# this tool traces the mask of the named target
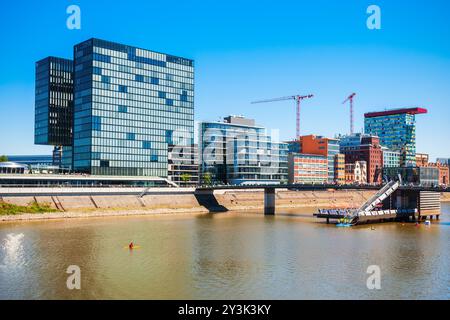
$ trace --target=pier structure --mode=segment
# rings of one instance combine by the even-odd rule
[[[422,190],[418,189],[400,188],[400,182],[396,181],[391,181],[385,185],[373,196],[358,209],[348,211],[342,210],[319,210],[319,213],[315,214],[316,217],[326,219],[327,223],[332,219],[336,220],[345,219],[354,225],[364,223],[392,221],[421,221],[434,218],[439,219],[441,209],[440,192]]]
[[[416,221],[436,218],[439,219],[440,211],[441,207],[440,203],[441,193],[446,192],[450,192],[450,188],[429,187],[419,186],[402,185],[400,181],[390,181],[381,187],[378,185],[347,185],[325,184],[299,184],[277,185],[251,185],[229,186],[212,186],[196,188],[197,192],[208,192],[213,194],[214,190],[244,190],[259,189],[264,190],[264,215],[274,215],[276,211],[276,190],[283,189],[302,191],[351,190],[369,190],[378,191],[359,208],[349,209],[348,208],[325,210],[321,210],[314,215],[318,218],[322,218],[329,222],[332,220],[338,220],[342,218],[346,218],[356,224],[385,221],[410,220]]]

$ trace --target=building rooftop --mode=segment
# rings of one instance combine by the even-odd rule
[[[27,167],[21,164],[13,162],[7,161],[9,162],[0,162],[0,168],[22,168],[26,169]]]
[[[392,115],[403,114],[424,114],[428,113],[428,110],[424,108],[416,107],[414,108],[406,108],[394,109],[377,112],[372,112],[364,114],[365,118],[371,118],[375,117]]]

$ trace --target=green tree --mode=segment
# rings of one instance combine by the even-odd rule
[[[208,173],[203,174],[203,182],[207,185],[211,185],[212,181],[212,178],[211,173],[207,172]]]
[[[183,173],[180,177],[181,179],[184,183],[188,183],[190,181],[191,177],[191,175],[187,173]]]
[[[0,162],[7,162],[8,161],[8,157],[5,155],[1,155],[0,158]]]

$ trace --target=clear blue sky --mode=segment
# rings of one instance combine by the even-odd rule
[[[418,116],[417,151],[429,153],[433,157],[450,157],[450,3],[446,0],[373,0],[257,1],[232,0],[216,1],[157,1],[149,0],[107,1],[93,0],[23,1],[2,2],[0,14],[1,44],[0,59],[0,154],[50,154],[51,147],[33,145],[34,115],[34,62],[49,55],[71,58],[73,45],[89,38],[95,37],[195,59],[196,66],[195,120],[214,120],[229,114],[242,114],[256,119],[259,124],[271,128],[281,128],[281,139],[293,138],[295,131],[295,110],[292,102],[252,105],[250,101],[301,93],[313,93],[317,96],[304,104],[302,116],[302,132],[331,136],[349,131],[348,107],[341,104],[348,94],[356,92],[356,127],[359,131],[363,126],[363,114],[368,111],[409,106],[425,106],[430,114]],[[82,15],[82,30],[69,30],[66,26],[66,7],[72,4],[80,5]],[[372,4],[379,5],[382,13],[382,30],[369,30],[366,26],[366,8]]]

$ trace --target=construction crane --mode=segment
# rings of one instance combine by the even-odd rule
[[[348,101],[350,101],[350,134],[352,135],[354,132],[354,114],[353,103],[353,99],[356,95],[356,93],[352,93],[342,104],[344,104]]]
[[[252,104],[274,102],[288,100],[295,100],[296,104],[296,139],[298,139],[300,135],[300,117],[301,105],[301,101],[305,99],[309,99],[314,97],[314,95],[310,94],[308,95],[296,95],[278,98],[265,100],[261,100],[252,102]]]

